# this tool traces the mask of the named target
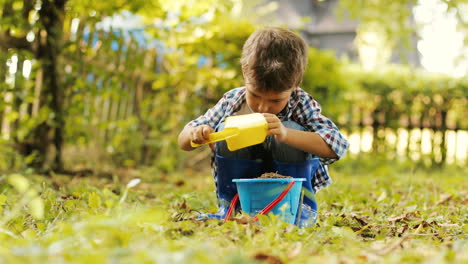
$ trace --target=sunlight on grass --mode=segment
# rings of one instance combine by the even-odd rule
[[[224,224],[213,220],[201,222],[194,220],[200,212],[216,212],[216,202],[213,184],[209,171],[202,173],[178,173],[167,175],[145,170],[132,172],[141,182],[124,177],[119,180],[114,179],[84,178],[56,175],[48,178],[40,175],[24,175],[29,182],[20,184],[21,190],[9,184],[0,184],[0,242],[0,260],[6,263],[39,263],[52,262],[75,263],[120,262],[191,263],[251,263],[262,261],[269,263],[364,262],[397,263],[406,262],[461,263],[468,260],[467,250],[466,223],[468,197],[465,168],[451,167],[430,171],[391,164],[374,164],[363,161],[360,169],[354,168],[352,163],[345,162],[332,170],[335,184],[316,194],[320,208],[317,226],[303,229],[282,222],[275,216],[260,216],[258,224],[243,224],[232,220]],[[25,189],[38,191],[44,203],[44,218],[33,218],[30,211],[20,201]]]

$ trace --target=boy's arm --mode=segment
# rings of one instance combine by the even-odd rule
[[[329,119],[322,114],[320,104],[308,94],[304,93],[296,110],[295,115],[300,123],[304,125],[307,131],[310,131],[321,138],[321,141],[312,141],[320,147],[322,142],[326,144],[328,148],[332,150],[336,155],[335,157],[325,156],[321,156],[321,162],[324,164],[330,164],[344,157],[345,154],[349,146],[349,142],[347,140],[340,132],[337,126]],[[311,142],[305,144],[310,146]]]
[[[194,149],[196,148],[191,147],[190,141],[191,141],[190,137],[191,131],[193,128],[194,127],[186,126],[185,126],[178,136],[178,144],[181,149],[186,151],[190,151]]]
[[[233,89],[225,94],[217,103],[216,105],[209,109],[207,111],[205,114],[190,122],[186,125],[180,133],[178,137],[178,144],[180,148],[186,151],[190,151],[196,149],[191,146],[190,141],[193,141],[194,143],[201,144],[205,143],[208,139],[208,135],[214,132],[217,125],[222,121],[226,111],[229,99],[235,97],[239,91],[239,89]],[[209,146],[213,148],[213,144]]]
[[[320,157],[336,159],[338,158],[338,156],[323,139],[321,136],[316,133],[307,131],[303,131],[287,128],[285,128],[287,132],[285,138],[283,142],[284,143],[312,154]]]
[[[198,144],[202,144],[206,142],[208,140],[208,136],[209,134],[214,132],[214,129],[207,125],[202,125],[195,127],[190,126],[186,125],[179,135],[178,139],[178,143],[182,150],[189,151],[196,149],[195,148],[191,146],[191,141]]]
[[[337,159],[338,156],[323,139],[320,135],[314,132],[304,131],[297,130],[284,127],[279,119],[276,115],[266,113],[262,115],[264,115],[269,125],[269,135],[274,135],[276,140],[283,143],[287,144],[291,146],[320,157],[327,158]]]
[[[299,95],[298,103],[293,110],[292,118],[305,127],[307,131],[295,131],[284,127],[276,115],[264,114],[269,124],[269,135],[274,135],[277,140],[281,142],[286,141],[285,143],[317,156],[320,157],[322,164],[327,165],[332,163],[342,158],[348,149],[349,143],[339,131],[335,124],[329,119],[321,114],[321,108],[318,102],[314,100],[311,96],[302,90],[298,89]]]

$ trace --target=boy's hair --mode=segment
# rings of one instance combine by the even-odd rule
[[[243,47],[241,61],[242,70],[247,83],[262,91],[266,90],[271,91],[281,92],[300,85],[306,68],[308,56],[308,46],[304,39],[289,30],[275,27],[267,27],[256,31],[249,36]]]

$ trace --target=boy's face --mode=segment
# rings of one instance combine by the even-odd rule
[[[250,85],[246,85],[246,101],[248,105],[254,112],[259,113],[266,113],[277,114],[282,111],[287,104],[290,97],[295,88],[292,88],[282,92],[266,91],[261,91],[254,88]]]

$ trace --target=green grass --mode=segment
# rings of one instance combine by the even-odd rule
[[[25,173],[21,174],[24,178],[0,175],[0,263],[205,263],[358,263],[362,262],[387,263],[468,263],[467,215],[468,193],[467,168],[453,167],[441,169],[426,169],[367,161],[362,163],[344,161],[331,169],[334,184],[317,194],[320,210],[317,227],[300,229],[282,222],[275,218],[261,217],[258,224],[241,224],[233,221],[223,224],[217,221],[200,222],[193,220],[200,212],[216,212],[216,200],[210,171],[199,172],[185,171],[164,176],[152,169],[115,171],[112,178],[55,176],[49,177]],[[126,184],[133,178],[141,178],[143,182],[132,188],[126,188]],[[126,191],[128,196],[121,198]]]

